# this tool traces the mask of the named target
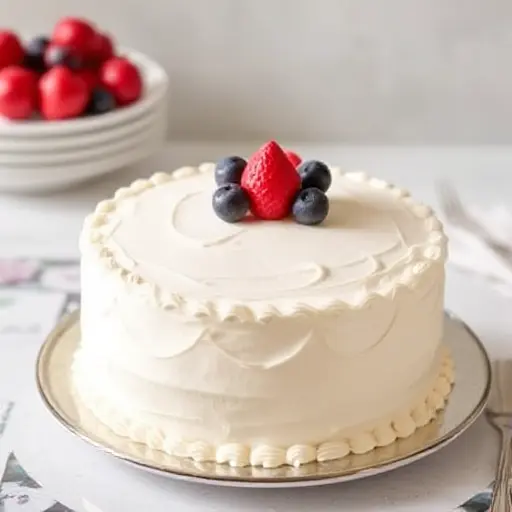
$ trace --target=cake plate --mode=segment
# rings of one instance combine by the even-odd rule
[[[444,341],[451,350],[456,370],[456,381],[445,410],[432,422],[418,430],[411,436],[365,454],[352,454],[334,461],[307,464],[297,468],[288,466],[271,469],[256,467],[236,468],[212,462],[198,462],[190,459],[178,458],[119,436],[98,421],[80,401],[73,391],[70,375],[70,369],[74,353],[78,348],[80,337],[79,312],[75,311],[63,319],[49,336],[39,352],[36,368],[36,375],[38,390],[46,406],[56,419],[70,432],[108,454],[142,469],[172,478],[209,484],[244,487],[299,487],[330,484],[362,478],[389,471],[413,462],[439,450],[455,439],[474,423],[485,407],[490,388],[491,370],[489,359],[481,342],[465,323],[448,312],[445,317]]]

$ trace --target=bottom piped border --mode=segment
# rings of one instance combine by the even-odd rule
[[[380,422],[372,428],[365,428],[361,433],[342,440],[324,442],[316,446],[305,444],[295,444],[287,448],[265,445],[249,446],[237,443],[231,443],[215,446],[203,441],[184,442],[168,439],[161,431],[125,416],[101,396],[80,389],[79,380],[75,383],[81,401],[100,422],[107,426],[117,435],[178,457],[189,458],[197,462],[215,462],[235,467],[257,466],[265,468],[275,468],[286,465],[296,467],[316,461],[325,462],[343,458],[351,453],[358,454],[366,453],[378,447],[388,446],[398,439],[409,437],[419,428],[429,424],[445,406],[453,385],[455,375],[453,359],[447,348],[443,346],[443,352],[440,370],[432,388],[414,407],[400,414],[396,414],[391,421]]]

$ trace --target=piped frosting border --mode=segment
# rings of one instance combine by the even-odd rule
[[[378,447],[386,447],[398,439],[410,437],[417,429],[430,423],[445,407],[455,379],[454,363],[448,348],[443,346],[440,368],[431,390],[410,408],[394,415],[387,421],[381,421],[372,426],[367,426],[359,432],[341,440],[329,441],[317,445],[299,444],[283,447],[264,445],[249,446],[237,443],[229,443],[215,446],[200,440],[192,441],[185,441],[168,438],[163,431],[140,422],[122,413],[106,400],[103,395],[94,393],[86,386],[80,386],[80,379],[75,380],[79,399],[97,420],[106,425],[116,434],[146,445],[174,456],[189,458],[197,462],[216,462],[234,467],[257,466],[265,468],[273,468],[285,465],[297,467],[314,461],[323,462],[344,458],[351,453],[358,454],[366,453]],[[80,359],[78,351],[74,361],[74,374],[80,376]]]
[[[254,303],[241,302],[229,299],[209,300],[200,300],[163,290],[157,286],[147,282],[139,275],[123,267],[106,245],[102,228],[108,224],[110,216],[125,199],[141,194],[146,190],[176,180],[185,179],[200,173],[214,173],[215,163],[204,163],[196,167],[182,167],[171,173],[156,173],[148,179],[138,179],[129,186],[118,189],[113,198],[102,201],[97,205],[95,211],[86,218],[80,240],[80,247],[83,254],[93,253],[106,268],[118,275],[122,281],[136,285],[149,287],[152,295],[160,307],[170,310],[174,310],[191,317],[209,319],[217,321],[267,321],[274,317],[316,316],[320,313],[335,313],[348,309],[352,310],[365,308],[378,297],[392,298],[399,288],[414,289],[423,274],[429,270],[433,264],[445,261],[447,254],[447,239],[444,233],[442,224],[435,215],[431,208],[414,200],[406,190],[394,186],[383,180],[372,178],[363,172],[345,172],[337,167],[330,167],[333,178],[342,176],[346,179],[365,184],[375,189],[385,190],[397,200],[402,202],[413,215],[424,222],[427,233],[427,242],[421,247],[421,251],[411,252],[408,264],[404,266],[401,275],[391,281],[383,279],[376,288],[362,295],[355,304],[336,299],[322,302],[317,300],[309,302],[303,299],[297,301]]]

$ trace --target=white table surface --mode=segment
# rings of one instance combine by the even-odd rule
[[[483,418],[458,440],[444,450],[406,468],[363,481],[321,488],[267,491],[262,490],[224,489],[173,482],[142,473],[110,459],[69,435],[48,416],[34,394],[32,372],[33,350],[11,349],[0,354],[1,366],[0,384],[11,388],[18,401],[12,422],[6,432],[5,442],[12,444],[23,465],[56,498],[79,511],[138,512],[142,510],[192,512],[221,511],[372,511],[449,511],[492,481],[498,439]],[[83,217],[100,200],[130,180],[184,164],[191,164],[232,153],[247,154],[255,145],[215,145],[182,144],[170,146],[160,155],[136,168],[127,170],[76,190],[44,197],[0,197],[0,256],[40,256],[56,258],[78,257],[76,241]],[[318,157],[346,168],[364,170],[408,188],[422,200],[436,206],[434,184],[437,179],[450,178],[467,200],[483,205],[500,202],[512,204],[512,148],[401,148],[297,147],[305,157]],[[512,357],[512,326],[509,304],[486,284],[449,268],[446,295],[446,306],[466,320],[482,339],[492,357]]]

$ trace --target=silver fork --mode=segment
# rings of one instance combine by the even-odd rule
[[[512,271],[512,249],[490,234],[487,229],[478,222],[466,209],[463,205],[456,191],[450,184],[444,182],[439,184],[438,190],[441,202],[441,206],[448,220],[454,225],[465,229],[473,233],[479,238],[499,257],[503,264]]]
[[[512,502],[509,483],[512,472],[512,360],[502,360],[494,363],[493,366],[491,392],[486,412],[487,417],[489,421],[501,434],[501,448],[490,512],[511,512],[512,508]]]

